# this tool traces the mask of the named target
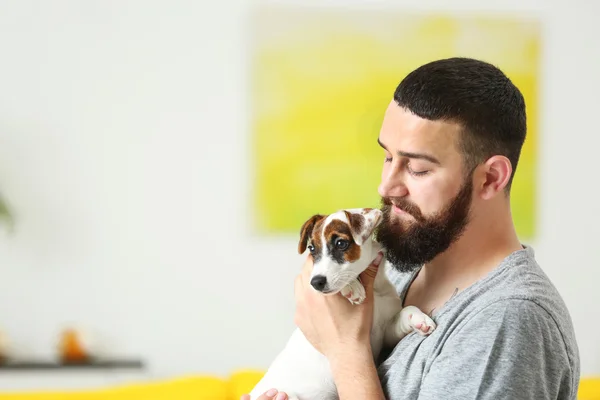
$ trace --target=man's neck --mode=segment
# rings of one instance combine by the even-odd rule
[[[481,219],[475,223],[470,224],[461,237],[445,252],[423,267],[424,277],[426,281],[434,284],[438,281],[454,281],[468,286],[486,275],[501,263],[507,256],[516,251],[523,248],[516,234],[510,214],[503,215],[497,215],[492,218]]]

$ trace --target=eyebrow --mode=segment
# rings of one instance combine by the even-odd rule
[[[415,159],[422,159],[433,163],[438,165],[442,165],[441,164],[438,159],[430,155],[422,153],[418,153],[401,151],[397,151],[396,154],[401,157],[405,157]],[[380,146],[387,151],[389,151],[386,146],[382,143],[380,139],[378,137],[377,141]]]

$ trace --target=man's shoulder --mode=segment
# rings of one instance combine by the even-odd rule
[[[555,286],[536,261],[532,247],[526,247],[521,251],[513,253],[494,271],[486,278],[465,290],[465,295],[462,299],[463,304],[458,306],[456,312],[459,313],[462,308],[464,320],[477,319],[479,323],[484,323],[486,319],[502,315],[507,321],[515,325],[514,329],[520,329],[516,325],[525,324],[534,319],[560,333],[566,347],[575,347],[575,337],[570,314],[564,300]],[[504,324],[502,328],[511,329],[511,324]],[[577,349],[568,348],[570,354]]]
[[[534,253],[530,246],[521,251],[516,252],[509,257],[494,271],[487,277],[470,288],[471,294],[467,293],[464,300],[473,305],[472,311],[478,312],[487,308],[489,312],[513,308],[518,305],[517,309],[512,315],[516,320],[521,321],[528,318],[534,317],[554,322],[560,331],[572,331],[572,323],[569,311],[562,297],[556,287],[534,258]]]

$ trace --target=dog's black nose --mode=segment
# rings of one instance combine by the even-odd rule
[[[318,276],[314,276],[311,280],[310,283],[315,289],[319,291],[323,291],[327,283],[327,279],[325,276],[321,275],[316,275]]]

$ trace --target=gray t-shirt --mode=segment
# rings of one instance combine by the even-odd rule
[[[579,353],[570,316],[561,296],[535,260],[532,248],[525,245],[523,250],[514,252],[486,277],[453,297],[432,316],[438,327],[430,336],[424,337],[415,332],[408,335],[390,352],[384,353],[379,369],[379,375],[388,400],[472,399],[517,400],[576,399],[580,375]],[[388,274],[403,301],[407,288],[418,272],[402,274],[388,267]]]

